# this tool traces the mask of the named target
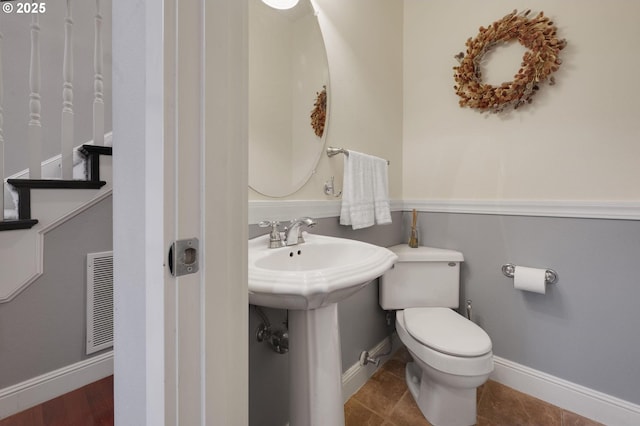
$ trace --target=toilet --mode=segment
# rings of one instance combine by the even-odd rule
[[[486,382],[493,369],[492,343],[486,332],[476,324],[451,309],[459,307],[459,279],[460,263],[464,260],[462,253],[451,250],[426,247],[411,248],[405,244],[389,247],[398,257],[397,263],[381,277],[379,299],[380,306],[386,310],[396,310],[396,329],[399,337],[408,350],[413,360],[406,366],[406,380],[409,390],[426,419],[435,426],[467,426],[476,424],[476,388]]]

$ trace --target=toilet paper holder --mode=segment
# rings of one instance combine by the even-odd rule
[[[558,277],[557,272],[551,269],[546,269],[545,276],[545,284],[556,284]],[[502,272],[505,276],[509,278],[513,278],[514,276],[516,266],[510,263],[502,265]]]

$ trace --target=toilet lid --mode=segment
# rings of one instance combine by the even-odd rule
[[[470,357],[483,355],[492,350],[492,344],[490,338],[482,328],[450,309],[449,308],[409,308],[404,310],[404,320],[406,328],[410,335],[423,344],[437,351],[456,356],[463,356]]]

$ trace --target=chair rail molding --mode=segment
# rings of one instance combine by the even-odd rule
[[[403,201],[403,210],[408,211],[415,209],[422,212],[458,213],[475,214],[508,215],[554,217],[606,219],[631,220],[640,220],[640,202],[630,201],[592,201],[550,200],[414,200],[408,199]]]
[[[555,200],[425,200],[411,199],[401,200],[397,199],[391,201],[391,211],[410,211],[414,208],[421,212],[504,215],[579,218],[630,220],[640,220],[640,202],[628,201],[577,201]],[[306,215],[318,218],[336,217],[340,215],[341,200],[249,200],[249,224],[254,224],[266,219],[275,220],[288,220],[294,217]]]

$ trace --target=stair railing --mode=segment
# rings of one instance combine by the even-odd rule
[[[30,119],[28,125],[29,163],[29,179],[41,179],[41,171],[42,141],[41,111],[40,90],[41,77],[40,72],[40,30],[38,14],[36,13],[32,15],[31,29],[30,33],[31,37],[31,50],[29,70],[29,85],[30,89],[29,102]]]
[[[28,103],[29,117],[27,131],[28,171],[30,179],[42,179],[43,132],[41,118],[41,29],[38,13],[33,13],[30,22],[30,52],[28,77],[29,89]],[[64,39],[61,126],[60,152],[61,156],[60,167],[60,179],[65,180],[73,180],[74,156],[74,85],[74,59],[73,55],[74,37],[74,23],[72,9],[72,0],[65,0]],[[104,146],[105,140],[105,120],[103,59],[103,16],[101,8],[101,0],[95,0],[93,66],[94,70],[93,87],[93,145]],[[0,178],[4,184],[5,172],[5,155],[3,95],[3,57],[2,50],[3,36],[0,31]],[[5,206],[4,185],[0,194],[0,222],[4,221]],[[111,155],[102,150],[88,152],[84,149],[80,151],[86,156]],[[61,4],[48,3],[46,7],[60,7]],[[89,169],[96,170],[98,166],[89,164]],[[96,175],[88,178],[96,179]],[[96,162],[95,158],[89,162]]]
[[[63,87],[62,96],[63,100],[62,113],[61,142],[61,178],[69,180],[73,179],[73,159],[74,137],[73,91],[73,23],[71,5],[71,0],[66,0],[66,8],[64,42],[63,67]]]
[[[103,87],[103,58],[102,35],[102,17],[100,4],[100,0],[96,0],[96,14],[94,20],[94,38],[95,42],[94,49],[94,92],[93,115],[93,143],[100,146],[104,146],[104,114]]]

